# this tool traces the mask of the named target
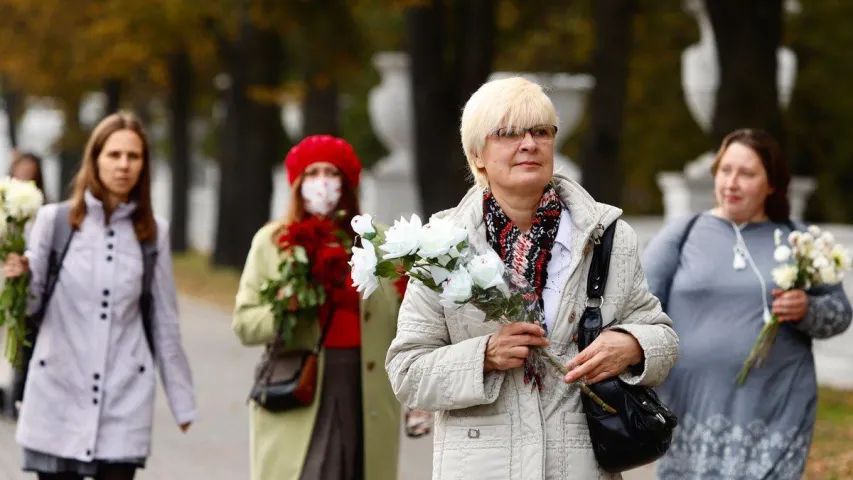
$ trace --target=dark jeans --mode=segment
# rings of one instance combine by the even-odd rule
[[[94,480],[133,480],[138,466],[130,464],[102,464],[99,468]],[[73,473],[60,473],[52,474],[38,473],[38,480],[84,480],[84,477]]]

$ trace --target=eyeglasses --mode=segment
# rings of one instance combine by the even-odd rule
[[[529,128],[513,127],[502,127],[489,134],[503,140],[514,141],[518,141],[525,137],[528,131],[535,141],[549,141],[554,139],[558,130],[557,126],[551,125],[538,125]]]

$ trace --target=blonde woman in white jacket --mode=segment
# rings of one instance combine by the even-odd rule
[[[536,290],[545,314],[545,328],[521,323],[505,326],[483,321],[485,314],[469,306],[452,310],[443,308],[436,293],[413,282],[409,286],[399,314],[397,334],[386,359],[386,368],[398,399],[407,407],[437,412],[434,439],[433,479],[520,480],[576,480],[622,478],[602,471],[595,460],[578,387],[570,383],[583,378],[590,384],[618,375],[628,383],[654,387],[664,379],[678,356],[678,340],[657,299],[649,293],[640,264],[635,232],[620,218],[620,209],[596,202],[579,184],[554,173],[554,141],[558,120],[552,103],[540,86],[518,77],[487,82],[469,100],[462,115],[461,140],[475,183],[457,207],[437,215],[468,231],[470,243],[479,254],[493,249],[515,275],[523,276]],[[618,221],[602,308],[605,325],[616,322],[580,355],[573,338],[586,302],[586,283],[593,241],[612,223]],[[541,389],[532,388],[523,366],[531,346],[547,346],[572,369],[565,379],[546,372]]]

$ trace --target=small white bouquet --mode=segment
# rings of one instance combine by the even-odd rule
[[[486,321],[493,321],[506,325],[517,321],[542,324],[544,316],[533,290],[523,279],[516,278],[507,271],[501,258],[491,248],[486,254],[475,254],[469,246],[466,230],[457,227],[447,220],[434,218],[424,226],[416,214],[408,221],[402,218],[382,234],[376,231],[371,215],[361,215],[352,219],[353,230],[361,237],[361,247],[353,246],[351,260],[353,285],[367,298],[379,287],[379,277],[394,280],[406,275],[439,294],[441,304],[447,308],[457,308],[469,304],[484,312]],[[533,388],[542,388],[541,377],[547,362],[563,375],[568,373],[567,367],[546,348],[533,347],[525,367],[525,381],[533,381]],[[608,412],[616,412],[581,382],[576,382],[582,391]]]
[[[790,233],[787,239],[787,244],[783,244],[783,233],[777,229],[774,236],[775,243],[774,260],[780,264],[772,270],[771,276],[780,289],[787,291],[796,289],[807,290],[816,286],[837,284],[841,282],[845,273],[851,269],[851,258],[847,250],[836,242],[832,234],[813,225],[805,232],[795,231]],[[760,367],[766,359],[776,338],[780,323],[776,314],[770,314],[739,374],[738,381],[740,385],[744,383],[751,367]]]
[[[44,196],[33,182],[6,177],[0,181],[0,261],[5,262],[9,254],[23,255],[26,249],[24,234],[27,223],[33,218],[44,203]],[[19,277],[5,279],[0,296],[0,328],[6,325],[7,331],[4,354],[12,365],[19,366],[20,360],[18,353],[25,342],[29,275],[28,273]]]

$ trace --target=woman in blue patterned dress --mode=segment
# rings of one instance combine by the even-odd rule
[[[681,343],[681,357],[659,390],[665,401],[681,419],[670,450],[658,464],[658,477],[663,480],[749,479],[800,480],[811,441],[816,414],[817,389],[812,339],[835,336],[847,329],[851,320],[851,307],[841,285],[783,292],[774,285],[770,272],[774,266],[774,231],[779,228],[787,236],[794,225],[789,221],[790,208],[787,193],[790,176],[779,145],[764,131],[739,130],[725,138],[712,167],[717,208],[692,218],[675,220],[666,225],[645,250],[643,261],[651,292],[658,296],[667,314],[672,318]],[[744,385],[738,386],[736,378],[763,325],[763,320],[772,312],[784,323],[764,365],[751,371]]]

